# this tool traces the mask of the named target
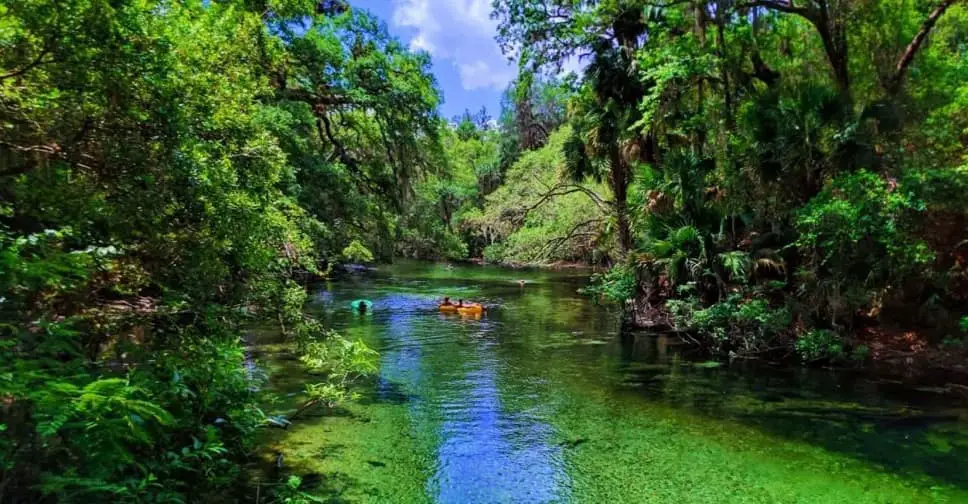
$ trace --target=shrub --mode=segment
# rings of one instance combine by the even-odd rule
[[[916,273],[933,260],[933,254],[926,244],[913,235],[914,215],[924,209],[923,204],[899,186],[869,171],[862,170],[835,179],[818,195],[805,205],[797,214],[796,227],[800,235],[796,243],[803,257],[804,266],[798,274],[804,283],[804,298],[815,312],[834,323],[840,318],[869,303],[875,293]]]
[[[582,292],[593,296],[596,300],[617,303],[623,303],[635,296],[637,285],[637,275],[634,266],[624,264],[615,266],[602,274],[597,274],[592,277],[590,286],[582,290]]]
[[[733,294],[723,301],[702,309],[695,297],[687,300],[670,300],[665,304],[677,328],[692,330],[705,337],[715,350],[729,350],[749,352],[766,347],[775,337],[783,332],[791,324],[791,313],[786,307],[774,308],[764,299],[744,299],[740,294]]]
[[[374,259],[373,253],[360,242],[357,240],[353,240],[349,245],[342,250],[342,254],[343,258],[349,261],[359,263],[365,263],[372,262]]]
[[[504,242],[496,242],[485,247],[482,254],[485,261],[491,263],[501,263],[505,258],[507,248]]]
[[[306,390],[309,400],[304,408],[317,404],[331,408],[349,399],[354,399],[355,395],[350,390],[350,386],[356,381],[375,372],[377,368],[373,360],[378,354],[361,340],[351,341],[331,330],[321,339],[314,339],[306,344],[300,359],[311,371],[324,374],[324,381],[307,385]]]
[[[831,358],[837,358],[843,356],[844,349],[842,341],[839,335],[833,331],[825,330],[812,330],[798,337],[795,344],[795,349],[804,361],[813,361]]]
[[[870,353],[870,348],[866,345],[859,345],[855,347],[851,353],[851,359],[858,362],[863,362],[869,357]]]

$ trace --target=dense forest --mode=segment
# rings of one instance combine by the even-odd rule
[[[241,481],[257,430],[266,425],[257,378],[245,364],[245,326],[271,322],[291,338],[307,366],[325,371],[324,381],[306,385],[307,407],[349,399],[351,381],[372,371],[371,349],[340,337],[303,312],[308,282],[337,274],[342,264],[390,261],[397,257],[536,265],[576,263],[600,267],[588,296],[623,307],[631,324],[669,331],[722,356],[783,355],[809,363],[863,361],[891,352],[892,337],[964,357],[968,313],[968,4],[954,0],[651,1],[647,0],[494,0],[500,45],[519,70],[494,118],[485,110],[443,119],[430,57],[390,36],[383,22],[342,0],[22,0],[0,6],[0,502],[166,502],[231,500],[252,493]],[[576,60],[581,72],[561,70]]]
[[[583,75],[568,103],[567,136],[561,146],[564,170],[572,180],[601,180],[608,188],[605,229],[616,245],[608,257],[612,267],[590,291],[625,304],[636,325],[671,328],[721,354],[742,355],[796,352],[806,362],[851,358],[858,360],[891,351],[884,342],[897,336],[919,347],[932,343],[963,349],[968,322],[968,209],[962,197],[968,184],[966,86],[968,82],[968,10],[963,2],[818,0],[737,2],[559,1],[496,0],[502,46],[519,60],[522,81],[559,70],[572,57],[586,62]]]

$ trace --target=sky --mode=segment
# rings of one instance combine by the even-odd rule
[[[490,19],[491,0],[351,0],[352,6],[368,10],[387,24],[389,32],[411,48],[428,51],[433,60],[433,70],[443,95],[444,102],[440,108],[443,117],[452,118],[467,109],[477,112],[484,105],[494,119],[499,115],[501,94],[516,73],[516,67],[503,56],[496,41],[497,21]]]

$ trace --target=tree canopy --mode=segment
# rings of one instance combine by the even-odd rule
[[[609,181],[612,211],[626,258],[592,290],[624,302],[637,323],[690,330],[722,352],[757,352],[772,348],[815,348],[808,341],[834,335],[839,351],[864,352],[868,344],[855,331],[864,327],[887,331],[915,328],[930,341],[959,336],[958,321],[964,314],[966,206],[947,189],[966,186],[965,167],[964,47],[967,10],[964,2],[863,2],[850,0],[653,2],[646,0],[555,1],[497,0],[494,4],[503,49],[519,62],[522,75],[558,72],[569,59],[581,58],[586,65],[576,94],[569,100],[568,121],[574,136],[564,147],[573,173]],[[809,351],[809,359],[837,357],[833,351]]]

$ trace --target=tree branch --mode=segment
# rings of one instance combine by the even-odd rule
[[[42,60],[50,51],[50,47],[44,47],[33,61],[21,68],[7,73],[0,76],[0,81],[21,75],[34,68],[44,63],[50,62],[52,60],[44,61]]]
[[[796,14],[812,20],[812,12],[806,7],[794,7],[792,0],[783,1],[783,0],[758,0],[750,2],[743,3],[735,5],[737,9],[765,8],[782,12]]]
[[[558,249],[562,244],[566,243],[573,238],[580,236],[595,236],[599,233],[591,232],[585,232],[579,233],[580,230],[589,225],[600,223],[604,220],[599,218],[583,221],[575,225],[565,236],[553,238],[544,245],[540,254],[540,257],[547,257]]]
[[[938,20],[946,11],[950,7],[960,0],[944,0],[929,16],[922,25],[921,28],[908,45],[896,65],[894,73],[888,83],[887,88],[888,92],[892,94],[896,93],[900,88],[907,70],[920,48]]]
[[[552,198],[558,196],[562,196],[579,192],[586,194],[600,209],[607,212],[609,208],[610,203],[601,198],[598,194],[580,185],[568,184],[558,184],[541,196],[537,202],[524,209],[522,218],[526,217],[528,213],[536,209]]]

